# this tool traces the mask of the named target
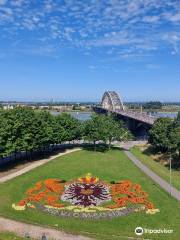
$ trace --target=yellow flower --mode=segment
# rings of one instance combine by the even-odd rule
[[[157,214],[155,213],[160,212],[160,210],[158,209],[148,209],[146,212],[146,214]]]
[[[12,204],[12,208],[18,211],[23,211],[27,208],[24,206],[19,206],[15,204]]]
[[[97,183],[99,180],[99,178],[95,177],[93,177],[91,173],[87,173],[85,177],[82,177],[78,178],[78,181],[82,183],[84,182],[89,183]]]

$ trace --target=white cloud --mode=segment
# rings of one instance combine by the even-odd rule
[[[87,1],[77,0],[66,0],[62,2],[58,0],[47,0],[37,1],[23,0],[0,0],[0,25],[2,34],[14,34],[21,36],[22,31],[30,32],[31,38],[35,40],[44,38],[43,42],[48,44],[52,41],[59,41],[59,46],[64,45],[68,45],[76,47],[79,46],[87,48],[92,47],[105,47],[109,48],[105,52],[109,55],[118,53],[117,49],[112,51],[111,48],[121,48],[125,56],[143,54],[142,51],[156,51],[165,46],[171,47],[177,54],[179,50],[179,40],[176,39],[180,31],[180,4],[179,0],[168,1],[160,0],[100,0],[91,0]],[[173,36],[167,36],[166,27],[168,24],[174,34]],[[131,53],[127,52],[126,48],[131,49]]]
[[[98,69],[97,68],[97,66],[91,65],[87,67],[92,70]]]
[[[172,46],[172,50],[171,52],[173,55],[176,54],[180,53],[180,33],[174,32],[170,32],[165,34],[162,36],[162,39],[170,45]]]
[[[145,16],[143,19],[144,22],[153,23],[155,23],[159,21],[160,17],[161,16]]]
[[[146,65],[146,68],[151,70],[152,68],[152,70],[155,69],[155,70],[160,68],[162,67],[158,64],[150,63]]]
[[[13,6],[20,7],[23,5],[21,4],[23,4],[27,1],[25,0],[14,0],[9,3]]]
[[[170,17],[170,20],[174,22],[179,21],[180,21],[180,13],[178,13]]]
[[[48,45],[46,45],[39,47],[33,46],[29,46],[24,48],[14,49],[14,53],[17,54],[29,55],[33,56],[52,57],[56,57],[57,50],[52,46]]]
[[[0,5],[2,5],[6,4],[7,0],[0,0]]]

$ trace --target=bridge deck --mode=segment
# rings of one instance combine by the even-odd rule
[[[141,112],[137,112],[126,110],[122,110],[116,109],[118,110],[111,110],[105,109],[103,110],[107,110],[113,113],[116,113],[129,118],[134,119],[138,121],[146,123],[150,125],[153,125],[154,123],[157,119],[157,117],[151,116],[146,113],[142,112],[141,114]]]

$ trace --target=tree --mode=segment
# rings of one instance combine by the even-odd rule
[[[180,161],[180,120],[178,118],[173,122],[172,127],[172,128],[169,134],[169,140],[171,144],[170,147],[171,147],[171,151],[176,154],[178,153],[178,157]]]
[[[115,120],[113,117],[114,116],[98,115],[93,115],[91,119],[86,121],[85,124],[85,138],[91,141],[93,141],[94,145],[94,149],[96,146],[96,142],[101,140],[105,142],[106,144],[108,143],[109,148],[110,148],[112,141],[117,140],[121,140],[119,141],[131,139],[133,137],[132,136],[128,129],[124,126],[123,122]]]
[[[9,111],[5,111],[3,109],[0,113],[0,142],[1,154],[2,156],[6,156],[10,154],[11,154],[12,150],[12,143],[11,138],[13,129],[12,128],[13,121],[11,121]]]
[[[114,142],[115,140],[119,141],[128,140],[132,139],[132,135],[122,121],[116,120],[112,117],[114,116],[104,116],[102,120],[103,128],[103,133],[102,131],[103,138],[107,144],[108,141],[109,149],[113,140]]]
[[[149,132],[149,141],[156,149],[161,151],[163,152],[168,151],[170,144],[171,144],[169,136],[171,131],[172,131],[173,125],[173,121],[169,118],[161,118],[157,120],[152,128]]]
[[[37,114],[37,118],[40,118],[41,122],[41,126],[45,134],[44,136],[44,140],[43,141],[45,145],[49,145],[54,143],[54,135],[53,137],[54,132],[53,125],[54,127],[55,117],[51,114],[49,113],[51,112],[45,111],[41,111],[36,113]]]
[[[180,124],[180,110],[177,115],[176,122]]]
[[[34,135],[30,134],[30,130],[35,122],[35,116],[34,111],[28,108],[15,107],[13,110],[3,111],[0,116],[1,117],[0,134],[0,145],[3,147],[4,151],[4,155],[8,155],[12,153],[21,152],[19,151],[24,151],[29,148],[31,148],[31,144],[30,144],[34,139]],[[32,149],[35,146],[33,145]]]
[[[81,131],[81,125],[80,121],[76,119],[69,114],[65,113],[62,113],[56,117],[56,121],[58,125],[62,127],[64,129],[62,138],[60,138],[64,141],[70,141],[78,139],[80,139],[82,134]]]
[[[65,142],[66,137],[65,128],[61,125],[61,121],[60,121],[58,116],[55,116],[54,118],[52,127],[53,131],[53,144],[59,144],[63,142],[64,140]]]
[[[103,119],[101,115],[93,114],[95,115],[92,115],[91,119],[85,121],[84,124],[84,138],[90,141],[93,141],[95,151],[96,149],[96,141],[102,140],[103,138],[102,134],[103,132]]]
[[[161,109],[163,105],[161,102],[157,101],[152,101],[148,102],[144,104],[143,103],[143,108],[146,109]]]
[[[4,111],[0,114],[0,119],[1,123],[0,128],[0,145],[3,149],[3,155],[8,155],[12,153],[20,152],[24,151],[28,151],[31,153],[35,150],[41,149],[49,144],[52,140],[51,136],[52,132],[49,127],[51,125],[47,121],[48,117],[51,118],[47,113],[43,112],[39,113],[27,107],[17,107],[12,110]]]

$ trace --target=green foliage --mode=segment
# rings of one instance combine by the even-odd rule
[[[94,142],[101,140],[105,142],[105,143],[109,142],[109,147],[113,140],[122,140],[129,139],[130,135],[129,131],[125,128],[122,122],[115,121],[111,116],[99,115],[93,115],[91,119],[83,123],[73,117],[69,114],[63,113],[57,116],[53,116],[47,111],[35,111],[27,107],[17,107],[11,110],[0,110],[0,155],[5,156],[15,153],[25,151],[32,152],[35,150],[42,150],[47,147],[51,144],[59,144],[63,142],[76,140],[87,139]]]
[[[99,140],[102,140],[102,136],[103,126],[102,116],[100,115],[94,114],[91,118],[90,120],[85,121],[84,126],[84,138],[90,141],[93,141],[95,145],[95,142]]]
[[[143,103],[143,108],[146,109],[161,109],[163,105],[161,102],[157,101],[152,101],[148,102],[144,104]]]
[[[86,121],[85,124],[84,129],[85,139],[87,139],[94,142],[94,146],[97,140],[98,142],[99,140],[104,141],[104,142],[109,144],[109,148],[110,146],[112,141],[116,140],[120,140],[120,141],[124,140],[128,140],[132,138],[132,136],[129,131],[124,125],[121,121],[116,121],[112,116],[100,115],[95,115],[97,114],[93,115],[91,119]]]
[[[111,116],[104,116],[103,119],[103,129],[102,133],[103,135],[103,139],[104,141],[109,143],[109,148],[110,146],[112,141],[116,140],[119,141],[129,140],[132,139],[132,136],[128,129],[127,129],[122,121],[117,121]]]
[[[177,115],[176,121],[179,123],[180,123],[180,110]]]
[[[29,108],[23,108],[19,107],[12,110],[4,111],[0,112],[0,145],[3,150],[3,155],[8,155],[14,152],[25,151],[32,151],[40,148],[46,145],[50,142],[50,136],[48,123],[45,120],[45,115],[48,114],[44,112],[38,113]]]
[[[151,130],[150,129],[149,141],[154,147],[157,150],[163,152],[171,151],[173,154],[179,153],[179,160],[180,158],[180,122],[177,120],[173,120],[169,118],[160,118],[162,119],[158,119]]]
[[[179,154],[178,158],[179,158],[180,161],[180,126],[179,122],[175,122],[173,125],[173,127],[169,134],[169,139],[171,146],[172,151],[175,152],[177,151]]]
[[[69,114],[65,113],[62,113],[56,117],[56,121],[60,127],[61,126],[63,128],[62,141],[70,141],[78,139],[81,139],[82,132],[81,131],[81,125],[80,121],[76,119]]]
[[[176,119],[174,122],[172,131],[170,135],[171,141],[173,144],[173,149],[176,151],[178,151],[179,155],[178,157],[180,161],[180,113],[179,111]]]
[[[155,123],[153,127],[149,132],[149,142],[156,148],[161,151],[167,151],[171,145],[169,136],[171,128],[172,128],[172,120],[169,118],[159,118]]]

